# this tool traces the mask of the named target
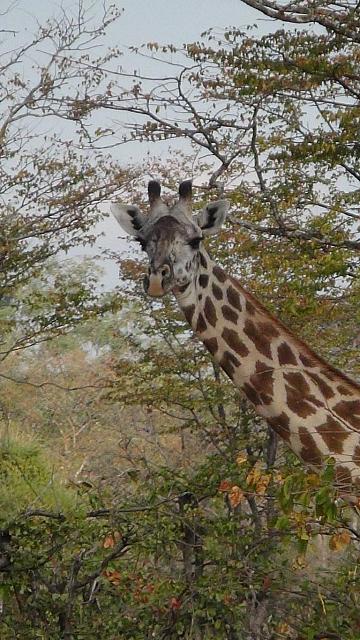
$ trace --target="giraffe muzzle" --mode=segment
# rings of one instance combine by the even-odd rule
[[[161,297],[165,295],[170,289],[170,285],[172,277],[172,272],[171,267],[167,264],[163,264],[159,269],[155,270],[149,269],[149,273],[144,279],[143,283],[145,292],[152,297]]]

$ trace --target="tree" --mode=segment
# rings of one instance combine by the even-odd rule
[[[196,151],[206,153],[215,166],[208,185],[215,186],[221,176],[236,186],[231,191],[231,197],[240,213],[231,219],[245,232],[243,236],[274,244],[299,246],[322,265],[318,267],[319,290],[325,289],[332,276],[345,278],[353,290],[358,261],[359,243],[356,236],[356,222],[359,218],[358,167],[358,102],[359,94],[357,68],[359,49],[357,40],[331,31],[316,34],[309,31],[278,31],[260,38],[233,28],[221,35],[210,32],[202,35],[208,40],[185,46],[183,68],[179,74],[149,88],[150,78],[139,79],[132,90],[108,98],[103,106],[118,112],[137,114],[141,120],[133,135],[153,140],[183,138],[190,140]],[[157,55],[173,54],[173,48],[151,43],[147,47]],[[353,7],[350,2],[343,10],[342,24],[353,24]],[[206,169],[205,163],[199,167],[199,174]],[[323,14],[320,6],[315,14]],[[305,13],[307,4],[300,7]]]
[[[142,268],[132,259],[120,264],[124,279],[135,276],[136,282],[124,289],[129,310],[92,330],[109,344],[104,364],[98,353],[86,378],[92,382],[105,365],[112,386],[102,394],[92,392],[97,404],[90,421],[94,436],[96,478],[80,474],[58,510],[44,499],[39,512],[23,509],[4,528],[5,564],[9,553],[14,561],[3,570],[8,591],[2,635],[11,638],[14,616],[24,639],[39,632],[55,638],[86,637],[90,631],[102,637],[224,640],[358,638],[358,575],[356,561],[358,532],[346,507],[335,503],[331,460],[321,478],[306,472],[290,452],[279,446],[223,379],[204,352],[196,347],[170,300],[161,309],[145,300],[138,282]],[[343,34],[281,31],[262,38],[233,29],[219,35],[211,33],[185,48],[183,72],[158,84],[137,75],[130,90],[110,84],[106,93],[90,99],[82,86],[67,105],[83,115],[89,107],[138,118],[129,138],[154,140],[188,138],[191,151],[166,163],[153,161],[148,170],[164,177],[169,192],[197,161],[197,205],[210,188],[227,191],[235,210],[219,241],[211,242],[210,251],[321,351],[353,372],[358,371],[356,342],[359,307],[357,222],[359,215],[355,62],[358,58],[358,43]],[[87,361],[77,332],[66,343],[59,341],[49,349],[29,350],[27,359],[8,357],[16,373],[25,365],[35,378],[38,361],[50,369],[62,364],[61,386],[73,386],[79,360]],[[83,389],[62,405],[61,428],[70,412],[75,426],[82,428],[87,407]],[[49,393],[35,396],[39,424],[54,424],[53,409],[59,414],[59,395]],[[114,457],[100,459],[108,437],[107,420],[119,429],[108,441]],[[148,45],[156,57],[176,53],[173,46]],[[36,291],[42,291],[40,312],[47,308],[47,290],[36,284]],[[26,415],[26,399],[17,405],[19,424]],[[105,476],[112,463],[121,471],[116,478]],[[82,132],[91,134],[87,118],[81,118]],[[61,448],[55,438],[50,443],[57,452]],[[83,325],[81,329],[85,342],[90,335]],[[70,448],[69,455],[76,463],[76,452]],[[211,176],[204,186],[204,172]],[[101,430],[95,423],[100,415]]]
[[[132,89],[109,97],[103,106],[117,112],[134,114],[140,119],[134,137],[155,141],[187,138],[202,161],[197,175],[210,174],[208,185],[196,184],[199,202],[207,189],[214,187],[221,193],[226,187],[236,210],[218,244],[210,246],[214,254],[311,343],[354,376],[359,370],[357,348],[359,308],[357,223],[359,219],[358,126],[358,74],[359,46],[352,27],[352,6],[342,6],[344,26],[320,32],[281,30],[261,38],[235,28],[222,34],[208,32],[203,41],[185,46],[183,67],[180,74],[157,81],[137,76]],[[337,511],[333,493],[331,463],[320,480],[298,468],[291,458],[284,464],[282,448],[272,448],[272,465],[267,465],[270,447],[263,446],[267,436],[250,420],[246,423],[244,412],[231,442],[222,432],[222,453],[225,459],[234,461],[234,453],[246,448],[243,441],[251,433],[250,457],[247,451],[244,475],[224,464],[218,482],[229,504],[244,500],[249,510],[239,516],[241,535],[259,536],[266,551],[255,557],[252,567],[236,564],[226,543],[231,539],[240,558],[247,557],[248,539],[235,541],[234,529],[226,541],[206,518],[193,527],[193,541],[201,530],[201,548],[207,565],[226,566],[229,578],[232,558],[237,569],[237,580],[230,582],[242,607],[228,626],[221,627],[220,614],[216,614],[218,636],[236,637],[240,626],[246,638],[271,637],[275,633],[291,637],[357,637],[355,607],[347,608],[348,620],[336,618],[332,593],[341,591],[345,574],[351,581],[348,560],[344,555],[327,583],[309,567],[303,572],[304,580],[294,580],[290,567],[299,566],[315,530],[329,538],[332,551],[349,543],[349,515]],[[193,384],[184,394],[174,380],[189,372],[191,366],[186,345],[182,342],[174,357],[159,358],[155,348],[129,372],[129,379],[134,374],[146,400],[171,411],[176,402],[189,411],[199,399]],[[189,595],[190,609],[184,607],[180,627],[185,636],[195,629],[194,633],[216,633],[199,605],[203,582],[196,573],[196,552],[192,556],[194,572]],[[317,583],[326,600],[320,629],[316,607],[305,608],[297,616],[296,599],[304,597],[311,582]],[[179,494],[190,496],[190,510],[203,501],[203,489],[194,479],[201,466],[200,460],[193,474],[188,474]],[[202,443],[208,443],[203,410],[209,400],[215,414],[214,397],[207,388],[198,423]],[[225,549],[219,565],[210,557],[207,534]],[[206,591],[208,607],[220,585],[208,567],[206,574],[212,586]],[[150,43],[148,47],[156,57],[174,53],[174,47]],[[173,164],[163,169],[167,187],[180,181]],[[207,470],[209,488],[218,462],[212,454]],[[124,362],[118,366],[120,398],[124,388]],[[249,600],[249,574],[256,586],[253,591],[253,609]],[[287,592],[279,601],[282,583],[288,585],[295,598]],[[197,360],[191,381],[204,370]],[[237,400],[226,398],[231,415]],[[211,424],[210,431],[214,443],[215,424]],[[295,559],[295,540],[301,557]],[[165,310],[168,321],[172,311],[168,305]],[[186,361],[180,365],[179,349]],[[175,625],[165,633],[176,633]],[[317,554],[310,550],[308,560]]]
[[[337,35],[350,41],[359,43],[360,40],[358,32],[359,20],[357,3],[351,0],[339,5],[331,1],[319,2],[315,5],[308,2],[297,2],[290,5],[281,3],[258,0],[243,0],[245,3],[271,18],[300,25],[307,24],[319,25],[331,33]]]
[[[54,259],[63,259],[72,248],[94,242],[94,225],[101,215],[100,206],[114,193],[131,182],[135,172],[123,169],[101,150],[110,131],[99,127],[94,116],[96,100],[107,92],[106,74],[101,67],[116,55],[117,51],[106,51],[100,55],[95,52],[106,30],[119,16],[119,11],[105,5],[97,21],[87,15],[83,3],[79,2],[78,7],[51,20],[39,28],[35,36],[24,43],[20,34],[1,32],[0,73],[1,108],[0,113],[0,194],[1,200],[0,223],[0,248],[1,360],[6,359],[11,352],[21,350],[65,331],[85,317],[93,316],[115,304],[113,299],[101,299],[95,289],[94,275],[81,282],[81,277],[71,277],[73,267],[54,270]],[[78,104],[79,93],[86,96],[85,102]]]

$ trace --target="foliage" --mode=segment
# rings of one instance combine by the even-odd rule
[[[164,77],[163,82],[137,76],[136,88],[107,98],[112,110],[135,114],[147,121],[133,132],[134,137],[156,141],[178,139],[188,140],[197,156],[195,192],[201,201],[211,187],[221,193],[225,190],[233,205],[229,228],[212,249],[218,257],[287,322],[311,341],[316,327],[316,345],[326,356],[330,351],[340,365],[357,374],[356,347],[359,302],[358,273],[359,267],[357,229],[359,219],[358,116],[359,83],[357,69],[360,54],[354,19],[354,5],[349,1],[339,12],[327,3],[314,8],[307,3],[285,9],[295,17],[300,13],[322,25],[320,16],[331,15],[338,28],[293,30],[280,29],[260,37],[252,30],[229,29],[222,32],[210,31],[202,35],[202,39],[176,52],[183,64],[177,77]],[[193,160],[186,163],[182,157],[179,162],[168,163],[163,172],[166,185],[175,185],[187,170],[193,174]],[[149,53],[171,63],[176,49],[153,42],[148,45]],[[210,177],[206,189],[202,186],[206,172]]]
[[[121,187],[134,191],[133,171],[122,170],[99,149],[116,139],[110,130],[97,127],[95,112],[132,114],[131,140],[189,139],[190,152],[171,156],[167,164],[154,160],[148,170],[164,177],[169,192],[194,164],[194,149],[209,155],[197,156],[196,207],[201,205],[211,189],[229,194],[234,212],[221,236],[209,242],[210,253],[322,353],[356,375],[359,318],[358,251],[356,228],[359,219],[357,38],[351,2],[341,6],[341,26],[332,5],[294,4],[292,11],[323,25],[332,10],[332,24],[319,31],[281,29],[263,37],[234,28],[220,34],[210,32],[180,52],[173,46],[147,45],[155,56],[184,55],[181,74],[157,85],[137,74],[130,90],[108,80],[106,68],[118,62],[118,50],[96,58],[84,42],[95,43],[116,16],[106,12],[99,27],[89,26],[81,10],[79,23],[70,16],[46,25],[30,46],[52,46],[50,58],[36,65],[37,81],[32,84],[13,70],[26,51],[21,47],[3,59],[2,251],[3,257],[0,318],[7,369],[2,371],[1,516],[0,554],[1,596],[0,632],[5,640],[93,638],[217,640],[357,640],[359,636],[358,522],[353,512],[334,495],[332,460],[319,476],[306,470],[251,411],[191,336],[172,300],[151,304],[139,287],[142,267],[132,258],[121,261],[122,296],[98,299],[96,271],[88,264],[58,268],[58,253],[91,239],[99,205]],[[55,133],[19,127],[41,114]],[[202,187],[205,173],[211,174],[206,190]]]
[[[247,637],[260,631],[265,638],[271,629],[275,637],[314,638],[321,617],[321,628],[346,639],[355,640],[358,634],[358,619],[354,605],[357,601],[358,577],[354,567],[356,552],[349,544],[351,535],[346,527],[340,530],[336,521],[323,520],[322,531],[330,537],[331,554],[342,552],[340,562],[333,558],[331,574],[318,556],[323,550],[308,525],[316,515],[313,497],[320,498],[319,480],[299,474],[287,477],[287,490],[281,482],[282,500],[311,486],[311,492],[305,490],[307,508],[286,508],[288,518],[269,513],[268,502],[278,496],[279,471],[265,473],[253,466],[247,455],[237,456],[237,461],[225,450],[205,455],[195,469],[162,467],[148,459],[147,482],[138,476],[132,479],[132,494],[127,500],[113,495],[110,486],[100,495],[94,487],[79,484],[67,489],[58,485],[57,490],[67,494],[68,510],[54,510],[45,500],[2,523],[1,552],[3,613],[0,628],[4,638],[20,637],[87,638],[90,632],[104,637],[159,638],[212,638]],[[30,451],[13,443],[10,460],[28,460]],[[304,603],[299,617],[298,599]],[[339,601],[346,615],[339,615]],[[15,467],[8,465],[9,479]],[[241,485],[243,493],[233,491]]]
[[[120,15],[113,7],[103,7],[103,15],[98,16],[98,23],[87,14],[81,2],[78,11],[63,13],[40,27],[34,38],[2,30],[0,48],[1,93],[0,126],[1,187],[0,234],[0,307],[1,361],[5,360],[12,351],[26,348],[65,331],[85,317],[93,316],[115,303],[102,299],[94,288],[94,271],[91,278],[81,278],[80,269],[76,277],[72,267],[54,270],[53,259],[63,260],[72,248],[94,242],[94,225],[100,218],[100,206],[132,176],[129,170],[122,169],[107,155],[96,149],[107,133],[97,127],[93,116],[95,95],[98,99],[106,90],[104,73],[101,69],[118,51],[106,51],[98,57],[95,53],[105,31]],[[80,86],[87,96],[87,105],[82,109],[75,109]],[[87,123],[87,135],[83,129],[84,119]]]

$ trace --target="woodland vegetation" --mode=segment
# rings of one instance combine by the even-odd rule
[[[212,255],[321,354],[355,378],[360,379],[359,343],[360,299],[359,271],[360,179],[360,12],[355,0],[281,3],[243,0],[273,20],[267,34],[258,36],[256,28],[210,31],[183,47],[153,42],[135,50],[159,63],[159,73],[147,78],[121,69],[121,50],[106,48],[106,33],[122,16],[111,6],[95,22],[80,3],[77,12],[47,22],[26,42],[0,28],[0,264],[0,387],[0,634],[2,639],[118,640],[360,640],[359,522],[357,514],[335,496],[331,459],[320,476],[306,469],[252,411],[193,338],[172,299],[150,302],[141,290],[142,259],[132,247],[127,255],[117,257],[121,279],[115,292],[104,292],[99,284],[101,274],[94,260],[73,261],[65,255],[74,248],[94,243],[95,226],[112,198],[141,203],[147,178],[159,176],[170,199],[181,179],[193,176],[197,205],[224,193],[231,201],[231,214],[224,231],[208,244]],[[123,166],[115,160],[116,145],[152,140],[154,152],[146,167]],[[168,144],[167,160],[157,157],[158,144]]]

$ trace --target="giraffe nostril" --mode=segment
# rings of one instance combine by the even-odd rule
[[[162,267],[161,274],[164,278],[170,274],[170,267],[167,265],[165,265]]]

